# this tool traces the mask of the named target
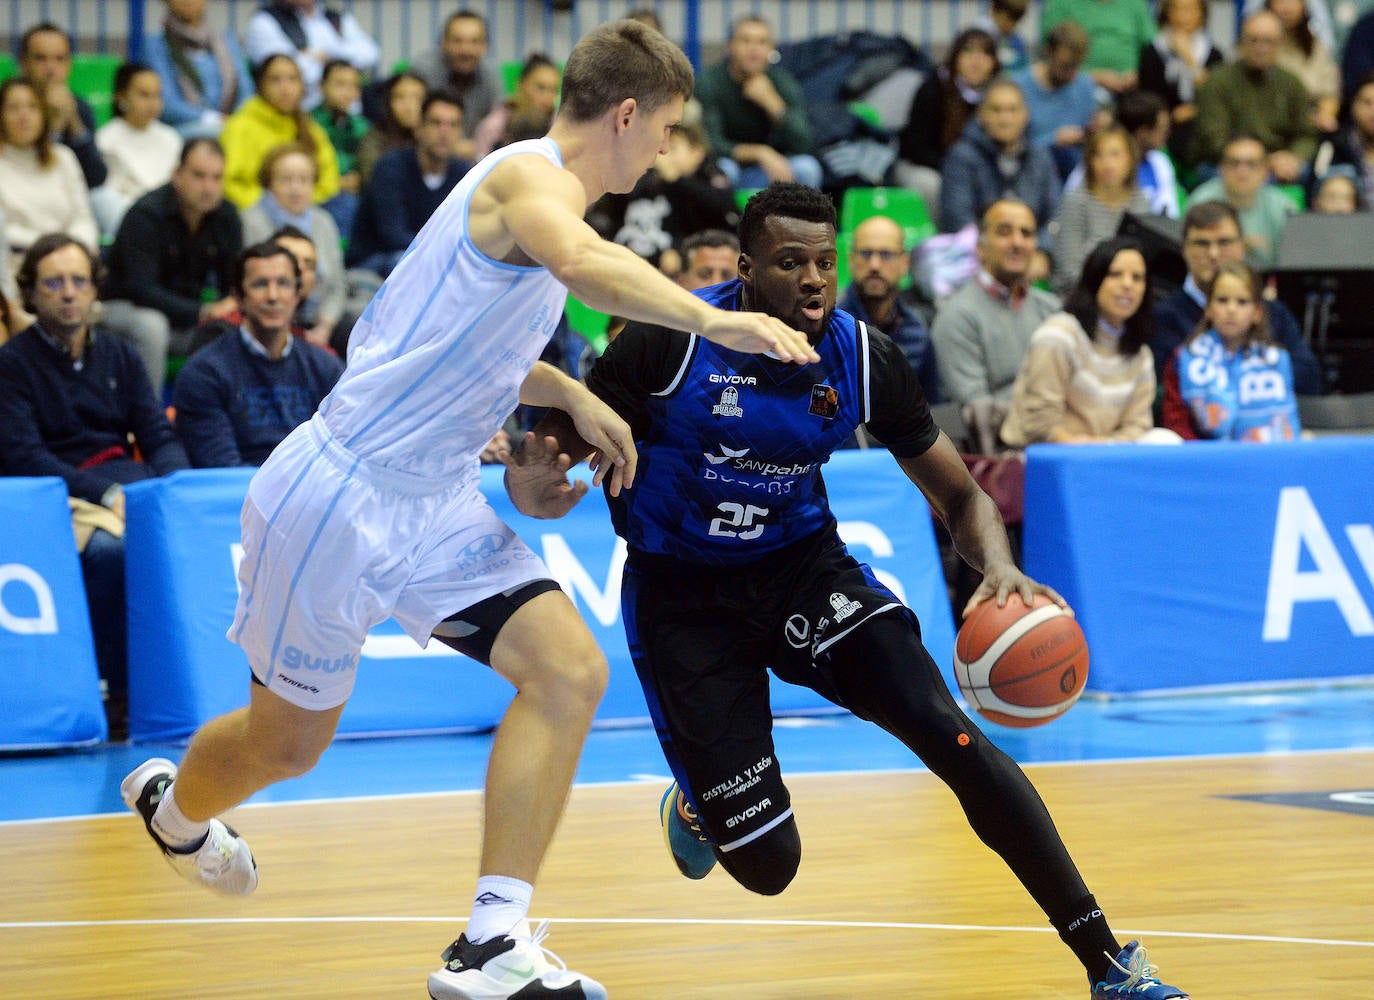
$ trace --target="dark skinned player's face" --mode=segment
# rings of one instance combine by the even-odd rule
[[[835,309],[837,290],[836,260],[837,254],[835,228],[829,224],[772,216],[766,220],[752,253],[741,254],[739,272],[744,288],[744,304],[748,309],[769,314],[806,334],[813,345],[818,342]]]

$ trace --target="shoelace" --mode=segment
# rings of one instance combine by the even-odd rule
[[[543,919],[529,938],[530,943],[539,949],[545,957],[561,971],[566,971],[567,967],[564,961],[555,953],[541,943],[548,937],[551,919]]]
[[[1128,976],[1123,982],[1113,985],[1113,989],[1122,992],[1131,992],[1140,988],[1161,984],[1157,977],[1158,967],[1148,963],[1146,949],[1141,945],[1133,954],[1127,966],[1123,966],[1111,954],[1106,955],[1114,967]]]

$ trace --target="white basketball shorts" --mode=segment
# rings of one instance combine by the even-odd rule
[[[228,638],[245,649],[255,676],[272,692],[303,708],[322,711],[344,703],[352,691],[363,641],[371,628],[391,616],[423,647],[437,623],[491,596],[550,575],[543,562],[491,511],[474,478],[453,487],[365,462],[336,443],[318,415],[289,434],[253,478],[241,514],[243,557],[238,570],[239,600]]]

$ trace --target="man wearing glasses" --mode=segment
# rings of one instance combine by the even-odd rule
[[[16,277],[24,307],[37,321],[0,348],[0,468],[10,476],[61,476],[74,500],[74,516],[100,675],[108,686],[111,735],[116,738],[122,729],[126,687],[123,485],[190,467],[187,457],[154,392],[136,349],[125,340],[93,328],[91,319],[96,300],[97,264],[88,248],[65,234],[48,234],[32,243]],[[131,437],[141,456],[135,458]]]
[[[1297,206],[1268,181],[1269,168],[1263,143],[1255,134],[1241,133],[1229,139],[1223,150],[1218,176],[1198,186],[1189,198],[1190,203],[1199,204],[1208,201],[1224,201],[1236,209],[1244,237],[1243,248],[1255,263],[1267,269],[1275,262],[1278,244],[1288,217]]]
[[[898,223],[886,216],[874,216],[859,224],[854,233],[850,261],[851,282],[838,306],[858,319],[885,332],[900,348],[914,371],[929,402],[940,402],[938,373],[928,324],[920,311],[915,293],[900,291],[900,283],[910,268],[910,256],[904,245],[904,231]]]
[[[1237,61],[1215,69],[1199,92],[1196,138],[1192,159],[1199,164],[1216,164],[1223,158],[1225,145],[1231,137],[1242,132],[1254,133],[1264,146],[1269,171],[1278,183],[1295,183],[1315,151],[1316,138],[1309,116],[1310,99],[1305,87],[1296,76],[1276,64],[1283,33],[1282,24],[1274,14],[1263,10],[1248,17],[1243,24]]]
[[[1193,333],[1202,317],[1209,287],[1220,264],[1241,262],[1245,255],[1244,231],[1237,210],[1225,201],[1194,201],[1184,216],[1183,255],[1188,271],[1183,287],[1154,304],[1155,333],[1150,342],[1159,383],[1163,383],[1166,362],[1178,346]],[[1269,324],[1275,338],[1291,355],[1295,392],[1300,395],[1321,394],[1324,390],[1320,363],[1303,338],[1300,326],[1289,309],[1277,300],[1265,300]]]

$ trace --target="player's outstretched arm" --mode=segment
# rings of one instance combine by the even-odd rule
[[[1018,592],[1028,607],[1032,605],[1034,593],[1042,593],[1068,610],[1068,604],[1053,589],[1026,576],[1016,565],[1003,521],[994,501],[978,486],[950,439],[942,432],[933,446],[919,457],[896,459],[907,476],[919,488],[948,530],[957,552],[971,566],[985,575],[963,610],[964,617],[978,604],[992,597],[1002,607],[1013,590]]]
[[[628,248],[601,239],[582,217],[584,191],[576,178],[539,157],[512,157],[494,170],[484,185],[491,185],[488,193],[499,201],[502,225],[523,252],[544,266],[580,300],[595,309],[639,321],[702,334],[709,339],[746,353],[770,353],[784,361],[805,364],[820,361],[805,335],[772,318],[756,314],[722,313],[671,281]],[[475,217],[474,236],[483,247]],[[481,206],[475,199],[474,212]]]
[[[637,464],[637,451],[629,425],[608,405],[596,396],[584,385],[551,365],[537,361],[521,386],[521,403],[552,408],[565,414],[572,424],[578,438],[590,451],[589,462],[594,474],[593,485],[600,486],[607,475],[611,477],[609,485],[611,495],[618,496],[622,488],[633,486]],[[577,459],[588,456],[583,452]]]

